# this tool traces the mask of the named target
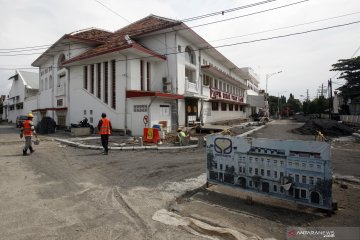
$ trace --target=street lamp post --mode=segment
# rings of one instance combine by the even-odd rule
[[[269,112],[268,99],[268,80],[271,76],[282,73],[282,70],[280,71],[268,74],[266,74],[266,86],[265,93],[266,109],[266,115],[269,116]]]

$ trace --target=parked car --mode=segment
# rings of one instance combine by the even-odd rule
[[[17,128],[21,128],[23,124],[24,121],[28,119],[29,118],[25,115],[19,115],[18,117],[17,115],[16,122],[16,126]]]

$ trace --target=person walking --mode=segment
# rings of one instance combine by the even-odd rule
[[[27,155],[27,151],[29,148],[31,154],[32,153],[35,151],[32,146],[32,137],[33,133],[37,138],[37,134],[34,128],[33,122],[32,121],[33,117],[32,113],[30,113],[27,115],[28,119],[24,121],[20,134],[20,138],[23,138],[24,135],[25,139],[25,146],[23,150],[23,154],[24,156]]]
[[[111,134],[112,128],[111,121],[107,118],[105,113],[102,113],[101,117],[103,118],[101,119],[100,119],[97,127],[101,136],[101,142],[104,149],[103,155],[108,155],[108,147],[109,137]]]

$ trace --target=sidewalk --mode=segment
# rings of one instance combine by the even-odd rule
[[[176,133],[168,134],[162,144],[148,143],[143,142],[142,146],[140,137],[123,136],[116,133],[110,136],[109,149],[114,150],[171,150],[188,149],[202,147],[203,139],[206,135],[204,134],[196,134],[191,137],[190,144],[191,145],[183,146],[175,145]],[[38,134],[40,142],[49,141],[56,141],[62,144],[75,147],[89,149],[101,150],[100,137],[97,133],[86,137],[72,137],[70,132],[62,130],[59,130],[54,133],[46,134]],[[19,137],[20,128],[16,128],[14,124],[6,124],[2,123],[0,126],[0,144],[10,144],[17,143],[21,144],[25,141]],[[221,128],[230,130],[232,135],[246,136],[252,132],[262,128],[266,125],[259,126],[240,124],[242,125],[228,126],[215,126],[215,128]],[[206,125],[206,127],[211,127],[211,125]]]
[[[176,133],[172,135],[167,135],[161,144],[149,143],[145,143],[141,144],[142,139],[138,137],[123,136],[117,135],[111,135],[109,142],[109,149],[112,150],[169,150],[188,149],[202,147],[202,138],[207,135],[197,135],[197,137],[190,137],[190,145],[184,146],[180,146],[175,144]],[[58,137],[54,138],[54,140],[67,145],[80,148],[93,149],[100,150],[103,148],[100,144],[100,137],[94,133],[92,136],[86,137],[66,138],[68,139]],[[229,129],[232,135],[236,135],[246,137],[247,135],[264,127],[265,125],[258,126],[250,125],[245,126],[243,123],[242,125],[230,126],[224,126],[224,129]],[[70,133],[67,134],[70,136]]]

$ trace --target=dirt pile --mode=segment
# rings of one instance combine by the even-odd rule
[[[309,115],[306,116],[302,115],[294,115],[293,118],[295,121],[302,122],[306,122],[310,120],[311,118],[311,116]]]
[[[295,133],[307,135],[313,135],[317,134],[317,131],[319,131],[327,136],[337,137],[340,136],[346,136],[351,135],[354,131],[355,130],[345,125],[334,120],[326,119],[311,119],[306,122],[302,127],[292,130],[293,133]]]

